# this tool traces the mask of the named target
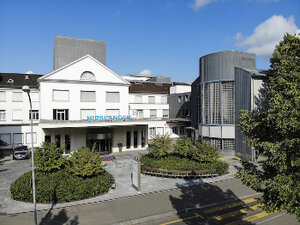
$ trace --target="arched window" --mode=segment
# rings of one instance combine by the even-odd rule
[[[80,79],[83,80],[95,80],[95,76],[92,72],[88,71],[86,71],[82,73]]]

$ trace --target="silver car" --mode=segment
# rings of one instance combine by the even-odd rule
[[[21,145],[16,147],[15,146],[13,153],[13,159],[25,159],[29,158],[29,151],[27,146],[25,145]]]

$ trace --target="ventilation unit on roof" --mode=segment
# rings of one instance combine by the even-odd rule
[[[28,80],[29,78],[29,76],[27,74],[25,77],[25,80]]]
[[[6,82],[12,84],[14,83],[14,80],[12,79],[10,79]]]

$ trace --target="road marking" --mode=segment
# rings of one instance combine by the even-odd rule
[[[221,220],[232,217],[236,216],[240,214],[250,212],[248,211],[253,211],[257,209],[258,209],[258,208],[260,204],[256,204],[258,205],[255,205],[245,208],[234,211],[227,213],[217,216],[212,217],[217,220]]]
[[[264,211],[263,212],[247,217],[243,218],[239,220],[234,221],[226,224],[227,225],[238,225],[248,223],[259,219],[267,216],[273,214],[273,213],[268,213]],[[276,212],[278,211],[273,212],[275,213]]]
[[[226,209],[231,208],[245,204],[248,204],[256,201],[256,199],[252,198],[244,200],[243,200],[236,202],[235,202],[221,206],[210,209],[204,210],[203,212],[207,214],[210,213],[223,210]]]
[[[203,219],[205,218],[201,215],[197,213],[195,213],[195,216],[192,216],[187,218],[176,220],[161,224],[162,225],[166,225],[175,223],[183,221],[188,220],[195,218],[199,218]]]

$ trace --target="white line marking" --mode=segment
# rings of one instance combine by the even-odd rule
[[[263,223],[271,220],[277,218],[286,214],[287,213],[284,213],[277,215],[270,218],[264,220],[257,223],[255,224],[262,224]]]

